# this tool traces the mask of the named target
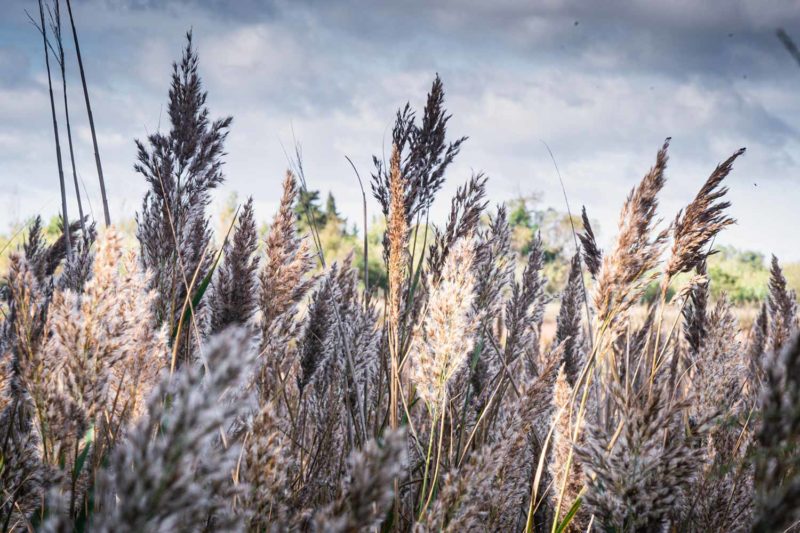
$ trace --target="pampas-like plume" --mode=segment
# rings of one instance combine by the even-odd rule
[[[83,469],[61,479],[51,475],[49,503],[50,496],[70,503],[60,509],[61,519],[67,523],[86,505],[92,505],[90,496],[93,486],[95,469],[119,439],[127,421],[141,417],[144,410],[144,399],[155,384],[158,373],[166,363],[167,346],[165,332],[156,327],[151,307],[156,294],[147,290],[148,278],[141,271],[136,256],[123,254],[120,238],[113,227],[108,227],[98,242],[91,275],[81,294],[68,289],[56,291],[49,309],[45,332],[47,339],[41,350],[46,369],[54,370],[51,375],[36,379],[36,372],[26,371],[37,399],[35,426],[41,428],[42,460],[57,472],[77,469],[78,450],[91,448],[92,458]],[[95,439],[83,442],[85,435],[97,435]]]
[[[389,193],[390,197],[390,206],[388,217],[387,238],[389,246],[388,251],[389,293],[387,305],[388,309],[388,322],[391,327],[399,327],[402,308],[402,295],[405,277],[408,233],[409,229],[404,210],[404,202],[405,180],[400,167],[400,154],[396,146],[393,148],[390,166]]]
[[[486,530],[488,509],[497,493],[494,483],[501,465],[498,458],[505,445],[501,440],[486,444],[470,457],[470,461],[460,469],[449,472],[442,477],[440,494],[424,517],[424,522],[418,522],[414,531],[420,533],[439,531],[449,532]]]
[[[60,235],[54,243],[48,245],[45,240],[40,216],[36,216],[30,228],[27,238],[23,246],[24,256],[33,271],[38,283],[43,286],[51,285],[52,279],[58,268],[67,256],[67,252],[63,229],[63,221],[59,218],[58,225]],[[77,221],[70,224],[70,242],[76,242],[80,225]]]
[[[338,533],[375,530],[380,524],[391,505],[394,494],[393,481],[401,476],[406,464],[406,437],[404,428],[399,430],[387,430],[382,439],[369,441],[362,450],[353,452],[348,460],[348,473],[344,478],[340,497],[330,505],[320,511],[315,518],[315,531]]]
[[[455,468],[443,476],[440,495],[426,514],[424,522],[417,524],[417,531],[519,531],[523,527],[532,481],[540,454],[544,453],[536,426],[550,411],[548,397],[551,393],[558,357],[553,357],[538,376],[520,384],[519,397],[505,404],[503,414],[491,441],[483,445],[460,469]]]
[[[407,221],[411,221],[418,213],[426,211],[432,203],[436,193],[443,185],[445,171],[459,152],[461,144],[467,138],[463,137],[451,143],[446,143],[446,129],[450,117],[444,107],[444,88],[438,74],[433,83],[425,105],[421,126],[416,124],[415,115],[408,104],[397,112],[396,121],[393,130],[393,149],[396,149],[401,160],[401,172],[404,177],[404,213]],[[390,191],[391,172],[379,158],[372,157],[376,168],[372,178],[372,188],[373,194],[380,204],[384,215],[389,216],[391,196]]]
[[[252,422],[250,430],[245,438],[241,474],[239,482],[246,486],[241,502],[248,529],[262,531],[269,530],[270,525],[286,524],[289,518],[288,500],[289,496],[289,483],[297,469],[296,460],[289,450],[288,441],[280,427],[280,421],[276,419],[275,407],[269,402],[262,406]]]
[[[214,254],[210,249],[211,234],[205,210],[211,199],[210,192],[225,180],[222,171],[225,138],[232,121],[230,117],[210,122],[206,102],[207,96],[198,73],[198,57],[189,31],[180,63],[173,64],[168,110],[171,126],[169,134],[156,133],[148,136],[149,147],[137,140],[138,160],[134,168],[148,181],[149,189],[144,199],[141,212],[137,214],[137,237],[141,246],[140,259],[144,267],[153,271],[152,287],[157,290],[156,315],[160,323],[166,323],[172,332],[184,315],[184,306],[190,296],[192,280],[203,280],[211,268]],[[185,323],[174,342],[178,344],[177,363],[190,361],[193,351],[193,327]],[[193,317],[205,305],[205,299],[201,299],[192,311]]]
[[[265,262],[259,274],[259,308],[261,312],[261,334],[260,353],[265,354],[258,378],[260,393],[266,398],[282,388],[281,381],[289,370],[286,363],[294,359],[285,355],[292,349],[290,342],[297,333],[297,323],[294,319],[299,304],[315,281],[307,275],[313,265],[307,239],[298,237],[293,207],[298,192],[296,180],[292,173],[287,171],[283,184],[283,191],[278,212],[275,216],[265,242]]]
[[[298,192],[296,180],[293,174],[287,171],[283,184],[283,191],[278,212],[275,216],[265,242],[266,254],[265,264],[259,276],[260,282],[260,299],[259,304],[262,314],[262,342],[267,342],[273,326],[278,318],[290,312],[295,308],[314,281],[304,279],[312,266],[312,261],[307,240],[298,237],[293,208]]]
[[[71,289],[77,292],[82,292],[84,287],[91,275],[94,253],[92,248],[97,236],[96,227],[93,222],[80,237],[73,241],[74,245],[73,254],[65,260],[63,270],[58,280],[58,287],[62,289]]]
[[[387,267],[388,273],[387,325],[390,363],[389,368],[389,421],[391,429],[396,429],[398,422],[397,417],[399,386],[399,363],[401,356],[401,340],[402,330],[401,323],[403,311],[403,295],[406,278],[407,246],[409,227],[405,205],[406,181],[401,169],[399,147],[394,145],[392,151],[389,180],[389,210],[387,216],[387,229],[384,240],[388,245]]]
[[[699,353],[706,338],[707,311],[709,292],[709,283],[707,278],[704,277],[699,279],[697,283],[691,286],[688,300],[682,311],[684,322],[683,329],[685,338],[689,346],[690,356],[694,357]],[[705,276],[706,272],[705,262],[701,262],[697,268],[698,275]]]
[[[730,304],[725,297],[721,297],[708,317],[705,337],[702,349],[689,360],[692,370],[690,374],[691,390],[693,397],[693,404],[690,412],[697,418],[709,417],[723,409],[735,411],[741,398],[741,387],[747,372],[746,362],[741,352],[741,345],[737,338],[738,325]]]
[[[336,325],[334,310],[341,297],[336,279],[338,271],[338,266],[334,264],[312,296],[304,333],[300,342],[301,348],[301,373],[298,377],[298,387],[301,392],[314,380],[321,381],[321,385],[327,385],[329,376],[323,369],[334,358],[338,358],[341,347],[340,332]],[[317,379],[318,373],[323,375]]]
[[[568,511],[571,504],[577,499],[584,484],[584,475],[580,464],[570,457],[573,447],[573,436],[576,432],[577,415],[578,411],[574,397],[574,384],[570,384],[565,363],[559,370],[553,390],[552,399],[552,407],[553,419],[551,423],[553,427],[552,440],[548,469],[555,488],[550,494],[554,509],[560,497],[568,504],[561,506],[558,519],[562,520]],[[584,442],[584,433],[579,429],[577,433],[579,437],[578,443]],[[582,517],[576,517],[576,524],[569,530],[577,530],[581,528],[577,522]],[[565,486],[563,497],[559,495],[561,485]],[[570,464],[568,473],[566,470],[568,461]]]
[[[687,272],[696,267],[703,261],[705,256],[702,251],[707,245],[721,230],[736,221],[725,214],[725,210],[730,207],[730,203],[725,201],[718,202],[728,191],[727,187],[719,188],[722,182],[732,169],[734,160],[744,153],[745,149],[741,148],[725,161],[717,166],[691,203],[686,207],[685,211],[679,212],[674,223],[674,237],[671,255],[666,267],[665,279],[670,279],[679,272]]]
[[[484,231],[478,233],[479,239],[475,254],[476,296],[475,303],[477,308],[484,309],[492,316],[496,316],[500,311],[499,307],[502,301],[502,296],[507,287],[512,283],[515,263],[511,246],[511,235],[506,206],[500,205],[494,215],[489,214],[488,228]]]
[[[797,326],[797,304],[795,292],[787,288],[787,283],[777,258],[773,254],[772,259],[769,284],[768,308],[769,312],[769,327],[768,350],[777,354],[788,340],[792,332]]]
[[[420,398],[431,408],[440,403],[448,381],[463,364],[472,346],[477,323],[472,304],[474,296],[474,276],[472,272],[472,265],[474,258],[474,240],[470,238],[459,241],[447,258],[440,281],[431,287],[426,314],[418,332],[415,336],[412,348],[413,360],[410,377],[416,386]]]
[[[12,254],[3,298],[9,309],[0,329],[0,351],[3,375],[2,412],[0,419],[5,437],[2,446],[3,467],[0,471],[0,480],[3,499],[0,516],[6,524],[25,519],[38,506],[40,493],[46,486],[46,480],[49,473],[41,461],[41,441],[38,437],[33,419],[36,406],[48,406],[47,388],[41,382],[53,365],[41,353],[40,347],[42,342],[47,306],[46,298],[28,261],[16,254]]]
[[[531,375],[535,375],[539,356],[540,331],[547,299],[544,290],[548,280],[541,274],[544,264],[544,251],[541,237],[538,233],[532,243],[527,262],[520,281],[515,283],[512,288],[511,295],[506,304],[505,316],[506,340],[502,355],[498,354],[508,364],[522,355],[525,362],[525,370]]]
[[[540,458],[546,453],[544,423],[552,409],[548,399],[552,395],[556,377],[561,347],[558,347],[539,369],[539,374],[522,382],[519,387],[519,395],[512,401],[507,401],[493,437],[496,442],[500,442],[503,448],[501,453],[494,458],[500,464],[494,484],[498,495],[496,501],[483,501],[482,505],[494,508],[489,514],[488,529],[500,531],[520,530],[524,521],[524,510],[530,500],[532,483],[535,477]],[[540,485],[539,494],[544,492]]]
[[[117,409],[129,415],[141,410],[141,401],[149,392],[159,371],[166,362],[166,341],[164,333],[155,328],[151,307],[155,294],[146,290],[147,277],[141,274],[133,257],[124,258],[119,237],[113,227],[109,227],[98,243],[91,279],[81,296],[69,290],[56,292],[50,307],[46,329],[48,338],[43,350],[59,369],[53,378],[55,386],[63,393],[61,408],[73,418],[69,425],[75,429],[70,438],[80,438],[91,423],[101,425],[100,415],[113,426],[119,423],[117,419],[122,413],[113,413],[112,398],[117,397]],[[52,421],[47,426],[55,428],[60,425]]]
[[[350,394],[355,396],[352,400],[352,405],[365,401],[369,405],[375,400],[378,393],[376,381],[379,377],[381,331],[378,327],[378,319],[374,303],[366,298],[366,306],[364,298],[358,290],[359,273],[352,267],[353,255],[351,254],[339,266],[336,281],[340,296],[338,304],[343,336],[343,347],[352,353],[355,379]]]
[[[616,415],[611,426],[589,424],[584,445],[577,446],[576,452],[588,478],[587,491],[583,499],[587,511],[595,516],[595,522],[601,529],[619,531],[654,531],[662,529],[668,514],[680,503],[684,491],[689,485],[701,465],[702,453],[692,442],[701,439],[707,430],[705,425],[696,428],[694,437],[685,437],[681,422],[681,415],[689,402],[669,400],[669,392],[662,385],[654,386],[650,395],[645,391],[629,396],[615,384],[611,383],[609,393]],[[618,421],[623,425],[619,434],[615,432]]]
[[[585,206],[583,206],[581,215],[584,232],[578,234],[581,244],[584,262],[592,278],[596,279],[601,267],[602,261],[602,250],[597,246],[596,238],[588,217]]]
[[[233,496],[240,491],[233,485],[232,476],[239,454],[239,446],[230,440],[219,442],[216,437],[225,424],[242,414],[249,405],[238,398],[231,402],[231,396],[243,383],[252,364],[247,335],[240,330],[229,330],[208,343],[202,355],[205,365],[188,366],[175,376],[165,375],[150,397],[146,416],[136,424],[124,442],[112,454],[109,468],[100,476],[97,493],[101,506],[94,518],[94,530],[103,532],[198,530],[212,526],[226,529],[237,526],[228,509]]]
[[[763,382],[765,369],[765,357],[769,335],[768,322],[768,309],[766,304],[762,304],[760,311],[752,326],[749,337],[747,350],[750,375],[751,389],[755,392],[759,391],[760,384]]]
[[[554,342],[557,345],[563,345],[563,353],[564,369],[567,380],[573,387],[583,366],[584,354],[583,337],[581,325],[581,306],[583,302],[583,286],[581,278],[580,255],[576,254],[572,259],[567,286],[562,294],[561,305],[556,324],[556,334]]]
[[[250,197],[242,210],[233,238],[233,243],[225,246],[225,258],[217,274],[211,306],[211,333],[217,333],[231,325],[246,325],[257,309],[256,293],[257,279],[256,275],[259,259],[254,256],[257,248],[257,232],[254,216],[252,196]]]
[[[781,353],[777,354],[767,371],[765,396],[762,401],[763,422],[757,433],[757,441],[760,446],[756,470],[756,486],[758,493],[756,519],[752,532],[782,531],[796,523],[800,516],[800,463],[798,459],[797,448],[800,437],[800,414],[797,409],[800,404],[800,334],[795,334]]]
[[[429,246],[428,261],[428,272],[434,282],[438,280],[450,249],[458,240],[474,233],[486,204],[483,200],[485,196],[485,189],[487,178],[482,174],[472,175],[468,182],[459,188],[452,200],[450,213],[444,231],[434,227],[434,242]]]
[[[487,229],[479,233],[479,241],[477,245],[474,266],[476,281],[474,305],[476,312],[482,312],[484,319],[479,328],[478,336],[481,349],[470,378],[475,394],[481,395],[491,377],[498,369],[500,354],[495,353],[495,346],[499,347],[501,343],[493,329],[492,323],[502,316],[502,308],[505,301],[504,295],[508,287],[513,283],[515,260],[511,246],[511,237],[506,208],[501,205],[494,216],[490,215]]]
[[[665,183],[664,173],[667,165],[668,138],[657,154],[656,163],[629,195],[620,214],[619,231],[615,245],[611,253],[605,256],[599,273],[594,301],[598,314],[598,323],[602,324],[609,320],[619,323],[626,316],[629,309],[640,297],[650,278],[648,274],[656,265],[667,237],[667,232],[662,232],[651,239],[651,233],[656,222],[657,196]]]

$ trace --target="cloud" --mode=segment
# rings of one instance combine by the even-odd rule
[[[798,164],[800,101],[796,96],[800,73],[773,34],[778,25],[800,36],[800,12],[788,3],[733,0],[655,2],[551,0],[528,2],[463,0],[380,2],[363,0],[329,1],[73,0],[113,207],[128,216],[139,206],[144,181],[131,170],[135,154],[132,139],[167,126],[164,112],[171,62],[179,57],[185,31],[193,28],[212,116],[235,116],[227,147],[227,185],[217,196],[224,199],[229,191],[254,195],[260,218],[268,219],[277,202],[277,190],[294,138],[302,143],[310,186],[335,193],[340,209],[353,220],[360,220],[361,192],[344,155],[352,157],[364,178],[369,174],[371,156],[385,150],[394,110],[408,100],[420,108],[436,71],[445,82],[453,136],[469,135],[442,196],[449,194],[476,169],[489,173],[491,200],[502,201],[519,192],[543,191],[545,203],[561,208],[563,198],[543,140],[553,149],[575,210],[585,203],[608,240],[625,194],[648,169],[664,137],[673,136],[671,165],[662,210],[666,218],[689,200],[714,166],[741,145],[749,148],[730,178],[735,215],[741,221],[725,238],[737,244],[798,259],[800,255],[788,233],[800,195]],[[17,187],[23,217],[57,196],[47,96],[39,41],[25,21],[23,0],[10,0],[0,30],[0,181]],[[80,171],[95,205],[100,205],[78,78],[69,79]],[[433,214],[442,218],[448,207],[443,196]],[[771,217],[758,216],[769,200]],[[0,225],[11,221],[9,212],[0,213]]]

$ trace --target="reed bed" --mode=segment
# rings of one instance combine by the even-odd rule
[[[12,255],[2,288],[0,420],[0,521],[3,531],[529,531],[785,531],[800,521],[800,348],[796,296],[788,290],[778,260],[773,258],[768,298],[746,331],[738,325],[738,312],[725,297],[712,300],[705,268],[716,235],[731,223],[724,183],[742,149],[713,169],[690,204],[666,225],[658,215],[658,199],[668,175],[669,140],[657,151],[654,163],[622,204],[616,241],[608,251],[600,250],[586,214],[563,293],[551,302],[544,289],[542,240],[536,237],[518,277],[505,206],[488,206],[485,176],[473,175],[457,192],[444,226],[428,225],[429,211],[465,138],[450,140],[442,81],[436,77],[420,117],[407,104],[396,115],[389,163],[375,157],[371,189],[386,219],[383,255],[389,283],[385,293],[365,285],[352,259],[329,264],[314,235],[300,235],[294,206],[305,184],[300,160],[285,176],[279,208],[260,248],[252,200],[243,206],[216,250],[207,211],[213,189],[223,181],[224,144],[232,119],[211,120],[190,36],[172,75],[168,101],[169,130],[138,142],[137,170],[150,186],[137,217],[139,250],[126,251],[113,225],[100,232],[73,222],[52,245],[44,241],[40,222],[31,226],[23,246]],[[640,311],[644,289],[655,281],[660,294],[644,313]],[[543,334],[546,306],[556,324]]]

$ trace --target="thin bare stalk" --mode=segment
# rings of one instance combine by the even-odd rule
[[[369,278],[368,259],[369,255],[368,250],[368,229],[367,206],[367,201],[365,192],[361,178],[359,173],[353,162],[349,156],[345,156],[348,162],[351,166],[358,180],[362,195],[363,217],[363,250],[364,256],[363,260],[364,278],[364,301],[365,309],[369,304],[369,298],[370,294],[369,289]]]
[[[104,212],[104,221],[106,226],[110,226],[111,222],[106,190],[102,166],[99,151],[96,133],[86,79],[75,23],[71,7],[71,0],[66,0],[71,26],[76,53],[82,84],[87,113],[93,145],[95,160],[98,176]]]
[[[84,214],[79,184],[76,170],[69,111],[66,77],[66,63],[63,45],[61,20],[60,9],[60,0],[55,0],[55,19],[52,30],[55,37],[57,48],[57,61],[60,67],[64,102],[64,106],[65,120],[72,173],[80,219],[79,220],[83,236],[86,237],[86,231]]]
[[[62,206],[63,228],[63,234],[68,257],[72,255],[72,250],[69,226],[70,227],[67,209],[66,190],[63,169],[56,111],[54,100],[49,55],[49,51],[50,47],[47,39],[44,12],[44,8],[42,0],[38,0],[39,11],[40,15],[40,26],[34,25],[42,35],[46,66],[53,127],[60,187]]]

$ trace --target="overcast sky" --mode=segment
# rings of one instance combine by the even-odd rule
[[[542,193],[542,205],[564,209],[563,197],[544,140],[554,151],[574,210],[585,204],[604,241],[613,237],[619,209],[628,191],[650,167],[665,136],[674,138],[660,214],[668,220],[691,199],[715,165],[742,146],[748,147],[728,181],[736,225],[719,241],[797,261],[800,257],[797,235],[800,214],[800,69],[774,35],[778,26],[800,41],[800,2],[722,0],[610,1],[547,0],[527,2],[471,0],[376,2],[368,0],[324,1],[240,1],[73,0],[114,218],[131,217],[140,206],[145,181],[133,172],[134,140],[166,126],[164,112],[172,60],[178,59],[186,30],[193,28],[212,117],[235,117],[227,145],[226,184],[215,196],[221,202],[231,191],[254,196],[259,219],[268,220],[276,206],[288,149],[296,138],[302,145],[309,187],[333,192],[351,222],[360,221],[361,195],[345,156],[350,155],[364,177],[371,171],[371,156],[384,151],[396,108],[408,101],[420,108],[437,71],[445,84],[451,136],[469,136],[434,210],[442,217],[452,192],[476,169],[489,174],[490,200],[500,202],[521,194]],[[37,212],[55,214],[60,204],[41,39],[26,19],[25,8],[38,16],[35,0],[2,0],[0,32],[0,228]],[[69,40],[70,97],[78,166],[96,217],[102,216],[90,140],[72,47]],[[370,213],[379,213],[375,202],[370,199]]]

